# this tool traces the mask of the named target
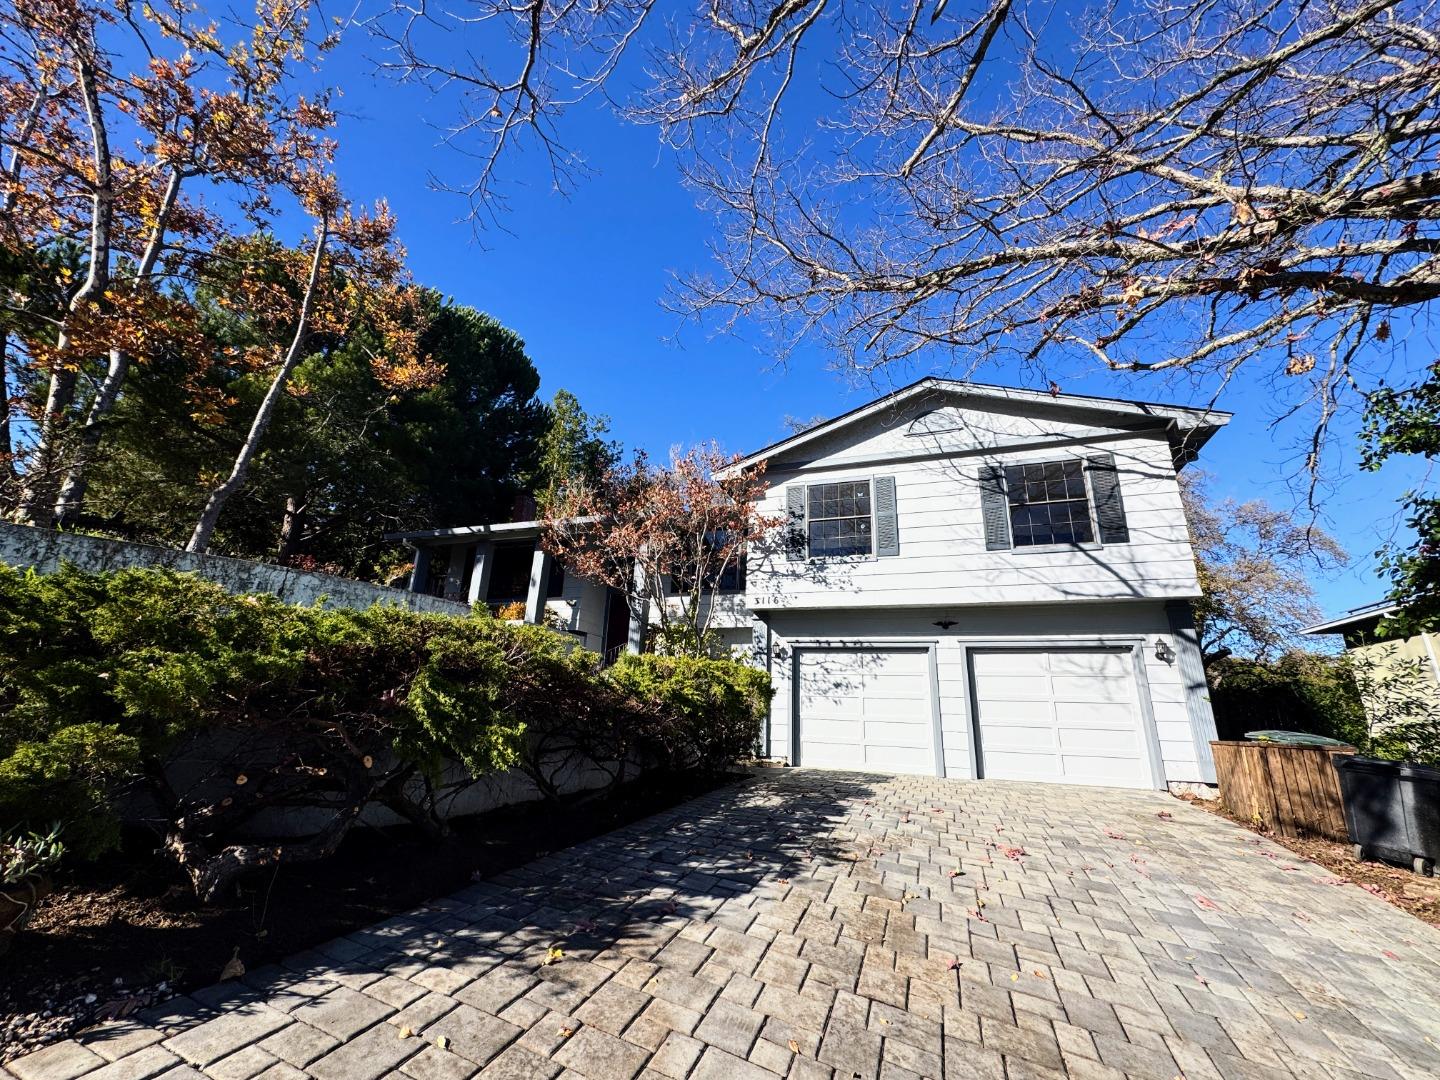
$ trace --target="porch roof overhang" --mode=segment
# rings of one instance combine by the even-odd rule
[[[505,522],[427,530],[396,532],[384,534],[384,540],[401,540],[417,546],[437,546],[486,539],[519,540],[539,537],[545,523],[537,520],[519,522]],[[575,518],[574,524],[584,524],[597,520],[589,517]]]

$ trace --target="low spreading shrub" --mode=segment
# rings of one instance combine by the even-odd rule
[[[769,692],[766,674],[730,661],[629,657],[608,671],[564,634],[476,614],[469,617],[419,614],[389,606],[360,611],[286,605],[269,596],[235,596],[192,576],[159,570],[24,575],[0,565],[0,827],[41,827],[58,819],[66,847],[75,857],[91,858],[117,843],[121,802],[142,793],[161,807],[169,822],[164,846],[204,897],[213,897],[247,870],[329,855],[368,805],[383,805],[434,834],[445,829],[438,807],[447,790],[498,770],[518,769],[547,797],[560,797],[575,770],[599,770],[616,784],[639,766],[716,769],[753,748]],[[289,842],[240,840],[263,810],[322,810],[327,823],[309,837]]]

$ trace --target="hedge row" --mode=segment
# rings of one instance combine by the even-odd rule
[[[290,606],[266,595],[234,595],[192,576],[157,570],[23,574],[0,565],[0,825],[46,830],[57,820],[71,856],[91,858],[119,842],[119,804],[141,792],[169,817],[165,846],[205,896],[213,896],[247,869],[329,854],[366,806],[383,804],[429,831],[444,831],[440,803],[455,787],[499,770],[518,769],[554,798],[575,769],[602,770],[617,784],[638,766],[715,771],[754,749],[770,691],[766,674],[732,661],[630,656],[608,669],[562,634],[488,618],[424,615],[386,606],[363,611]],[[262,810],[322,808],[329,823],[313,836],[281,845],[236,839]],[[210,771],[175,790],[175,760],[202,739],[225,747]]]

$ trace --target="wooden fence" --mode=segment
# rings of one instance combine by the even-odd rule
[[[1351,747],[1300,747],[1253,741],[1219,741],[1211,742],[1222,803],[1236,815],[1261,824],[1284,836],[1317,836],[1344,842],[1347,833],[1338,777],[1333,757],[1356,753]]]

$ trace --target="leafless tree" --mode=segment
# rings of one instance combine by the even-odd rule
[[[481,210],[494,206],[508,147],[540,146],[563,182],[572,178],[579,155],[561,140],[564,110],[603,90],[631,120],[657,125],[718,222],[716,273],[683,282],[677,305],[721,320],[761,316],[784,342],[819,338],[854,371],[873,372],[921,354],[966,362],[1003,353],[1056,372],[1093,363],[1114,371],[1185,371],[1218,390],[1247,362],[1259,361],[1290,388],[1289,405],[1316,405],[1311,466],[1342,393],[1363,382],[1365,346],[1409,330],[1417,311],[1440,296],[1440,17],[1435,0],[1104,0],[1066,26],[1050,4],[1006,0],[863,3],[852,0],[713,0],[661,10],[654,0],[402,0],[383,27],[390,71],[457,97],[452,143],[477,159],[465,191]]]

